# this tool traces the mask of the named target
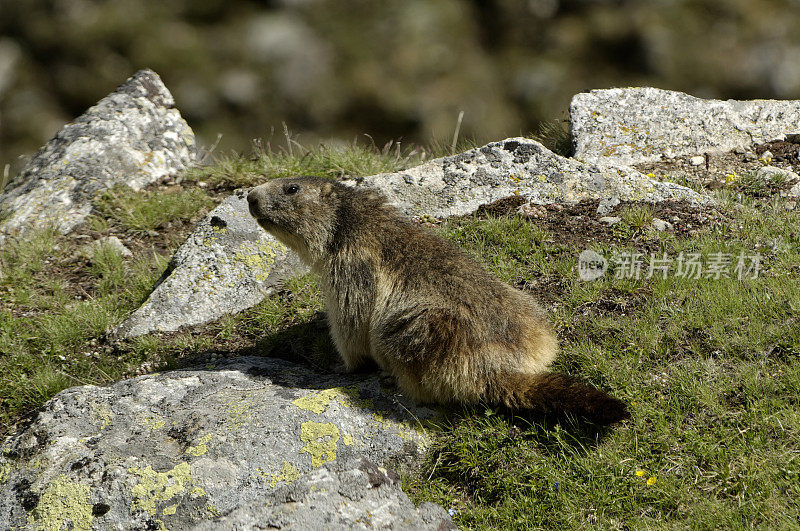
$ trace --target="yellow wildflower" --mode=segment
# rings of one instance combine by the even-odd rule
[[[645,471],[643,470],[637,470],[635,474],[636,474],[637,477],[643,477],[645,475]]]
[[[647,485],[649,485],[651,486],[655,484],[657,480],[655,476],[650,476],[647,481]]]

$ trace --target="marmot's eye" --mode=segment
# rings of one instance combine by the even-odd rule
[[[299,186],[295,184],[289,184],[291,185],[287,185],[284,189],[284,192],[289,195],[294,194],[299,190]]]

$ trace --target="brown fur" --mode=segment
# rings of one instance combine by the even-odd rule
[[[571,414],[607,425],[628,416],[624,403],[568,375],[545,372],[557,354],[557,341],[544,312],[530,296],[495,279],[458,248],[402,216],[375,192],[353,189],[327,179],[311,177],[275,179],[253,189],[248,196],[251,212],[263,228],[296,252],[321,278],[332,338],[348,370],[354,370],[370,359],[395,376],[401,389],[419,402],[456,403],[470,404],[483,400],[513,408],[531,410],[542,413]]]

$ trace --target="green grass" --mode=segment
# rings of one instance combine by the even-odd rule
[[[95,213],[91,222],[98,228],[102,228],[110,221],[116,221],[121,228],[134,231],[145,232],[161,228],[169,221],[197,219],[214,204],[213,200],[201,190],[196,189],[182,190],[137,192],[123,185],[104,192],[95,202]]]
[[[71,240],[48,229],[7,242],[0,263],[0,375],[0,423],[7,431],[22,414],[40,405],[59,391],[69,386],[88,383],[100,384],[116,380],[137,363],[144,361],[131,352],[122,352],[111,358],[101,355],[109,350],[97,348],[107,329],[117,324],[146,297],[155,280],[166,265],[166,256],[150,255],[124,261],[119,252],[108,246],[101,246],[90,263],[74,259],[79,247]],[[87,283],[93,284],[92,294],[77,292],[69,281],[56,275],[67,273],[84,275]]]
[[[520,217],[448,220],[435,230],[473,255],[502,280],[534,291],[545,303],[560,337],[562,353],[554,368],[579,375],[630,404],[632,419],[604,432],[580,424],[546,425],[479,406],[453,412],[436,433],[434,445],[422,469],[404,477],[405,488],[415,501],[433,501],[455,511],[454,521],[463,528],[795,528],[800,517],[800,321],[800,211],[786,211],[785,202],[768,194],[727,189],[716,193],[731,222],[712,225],[689,237],[660,240],[672,258],[699,252],[706,262],[716,253],[762,255],[762,270],[756,278],[678,278],[617,278],[613,268],[600,281],[582,282],[576,277],[579,249],[555,243],[553,235]],[[74,257],[83,243],[47,230],[7,243],[0,258],[0,419],[7,432],[26,413],[66,387],[87,383],[102,384],[143,372],[195,363],[209,353],[288,355],[314,365],[328,363],[335,354],[318,316],[323,304],[315,279],[307,276],[290,279],[279,293],[251,309],[194,330],[110,344],[103,334],[142,302],[169,259],[170,250],[144,249],[128,259],[106,245],[88,259]],[[172,221],[186,223],[219,199],[195,185],[200,181],[225,188],[255,184],[270,177],[299,173],[322,175],[360,175],[395,170],[414,158],[409,152],[349,146],[308,150],[294,146],[293,152],[263,149],[250,158],[230,156],[186,176],[187,190],[111,191],[98,200],[93,229],[153,242],[148,230],[168,235]],[[621,212],[621,226],[631,234],[650,225],[654,211],[648,206],[630,206]],[[636,250],[623,244],[587,244],[608,258]]]
[[[306,175],[336,177],[355,177],[395,171],[418,164],[432,155],[432,151],[418,146],[405,146],[399,142],[390,142],[380,148],[360,143],[321,145],[311,147],[303,146],[289,139],[286,148],[275,148],[258,143],[250,157],[234,154],[218,157],[213,164],[190,169],[184,179],[203,182],[211,186],[225,186],[229,188],[254,186],[268,179],[296,175]],[[435,148],[433,152],[438,154],[443,148]]]
[[[777,173],[771,174],[765,177],[760,175],[755,171],[743,173],[741,177],[735,184],[736,189],[745,194],[757,198],[764,198],[781,191],[789,180],[788,175],[784,173]]]
[[[568,121],[564,120],[554,120],[540,123],[536,131],[528,136],[533,139],[539,142],[555,153],[565,157],[572,156],[573,149],[572,142]]]
[[[587,432],[585,427],[544,427],[481,408],[467,411],[445,426],[422,474],[406,479],[406,486],[416,500],[432,500],[456,511],[456,523],[467,528],[574,528],[578,527],[691,528],[795,527],[799,517],[800,473],[800,321],[800,243],[790,235],[800,224],[800,213],[787,211],[778,204],[746,201],[739,206],[733,229],[710,229],[689,240],[673,241],[674,253],[698,252],[707,258],[716,252],[753,254],[761,248],[765,269],[757,278],[683,279],[672,276],[637,280],[612,278],[586,283],[577,280],[574,267],[578,252],[551,257],[542,272],[563,271],[567,281],[560,303],[550,311],[562,337],[562,354],[555,369],[576,373],[630,403],[632,420],[604,434]],[[519,219],[458,223],[445,229],[501,277],[510,278],[504,263],[494,263],[494,256],[503,255],[518,260],[508,249],[530,245],[529,261],[536,264],[549,245],[519,230]],[[622,301],[641,291],[633,310],[608,312],[592,310],[592,302],[614,295]],[[630,224],[640,226],[653,215],[644,208],[628,213]],[[786,243],[773,251],[763,245],[777,239]],[[515,267],[527,277],[525,263],[518,261]],[[634,250],[609,247],[607,254]],[[499,251],[486,242],[499,242]]]

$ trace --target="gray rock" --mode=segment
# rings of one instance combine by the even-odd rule
[[[612,216],[611,216],[600,217],[599,222],[604,223],[610,226],[612,226],[620,222],[621,218],[620,217]]]
[[[760,158],[765,161],[767,162],[771,162],[774,156],[772,152],[768,150],[767,150],[762,153],[762,154]]]
[[[671,230],[673,227],[672,223],[666,221],[659,218],[653,218],[652,223],[651,221],[651,226],[657,231],[663,232],[664,231]]]
[[[79,250],[79,254],[91,258],[104,246],[110,247],[118,252],[122,257],[132,257],[132,253],[117,236],[109,236],[98,239],[84,246]]]
[[[375,187],[389,198],[390,202],[408,215],[444,217],[471,213],[481,205],[513,195],[521,195],[534,204],[566,203],[589,199],[616,197],[622,200],[654,202],[683,199],[695,204],[706,203],[709,199],[688,188],[673,183],[656,181],[627,166],[612,165],[604,162],[586,163],[557,155],[535,141],[527,138],[511,138],[489,144],[457,155],[436,159],[405,171],[360,178],[353,184]]]
[[[618,196],[602,199],[599,203],[596,213],[601,216],[604,216],[612,211],[616,206],[620,204],[620,200]]]
[[[762,180],[771,180],[777,176],[782,176],[789,181],[793,181],[800,180],[800,175],[788,169],[771,166],[765,166],[758,169],[756,173],[756,177]]]
[[[253,306],[275,290],[278,283],[288,276],[304,270],[295,254],[264,231],[249,214],[245,190],[239,190],[204,217],[171,259],[170,265],[145,303],[112,332],[119,337],[130,338],[156,331],[173,331],[185,326],[204,324],[226,315],[236,313]]]
[[[423,503],[417,508],[402,491],[399,476],[391,470],[382,469],[365,459],[361,458],[349,462],[339,461],[326,465],[303,476],[290,485],[285,485],[267,496],[237,509],[217,520],[201,523],[194,531],[234,530],[275,528],[284,529],[323,529],[330,530],[373,529],[413,530],[420,529],[443,530],[456,529],[445,510],[439,506],[431,503]]]
[[[287,514],[291,500],[312,506],[317,495],[304,489],[316,481],[323,485],[325,474],[307,476],[294,491],[292,484],[307,473],[335,460],[363,457],[383,467],[413,462],[429,441],[418,421],[435,417],[433,411],[415,406],[387,389],[379,376],[321,374],[282,360],[263,358],[240,358],[214,366],[149,375],[103,387],[85,386],[64,390],[47,403],[22,432],[7,439],[0,452],[0,528],[69,529],[183,529],[231,512],[272,495],[278,503],[275,515]],[[380,491],[370,495],[361,476],[349,479],[347,469],[329,484],[337,484],[355,513],[364,512],[356,500],[363,494],[366,510],[383,497]],[[389,505],[380,516],[389,519],[394,513]],[[331,511],[341,498],[331,493]]]
[[[581,93],[573,97],[570,107],[571,128],[575,157],[588,160],[603,156],[623,164],[656,161],[667,148],[677,155],[690,155],[725,152],[738,148],[748,149],[754,144],[785,138],[787,134],[800,132],[800,101],[753,100],[749,101],[699,99],[684,93],[650,88],[614,88]]]
[[[699,166],[705,163],[705,157],[701,156],[694,156],[689,159],[689,161],[690,165],[695,166]]]
[[[800,197],[800,182],[799,182],[793,186],[788,192],[788,195],[792,197]]]
[[[68,124],[34,156],[30,162],[0,195],[0,232],[0,242],[10,234],[20,234],[33,227],[52,223],[65,234],[84,220],[91,210],[91,200],[103,191],[115,185],[122,184],[138,189],[165,176],[177,173],[193,163],[195,150],[194,134],[174,106],[174,100],[156,73],[149,70],[141,70],[73,122]]]

